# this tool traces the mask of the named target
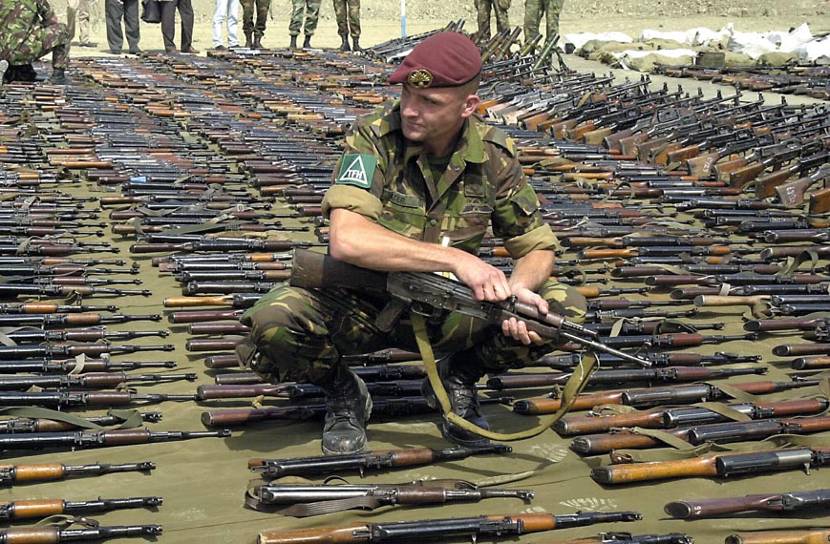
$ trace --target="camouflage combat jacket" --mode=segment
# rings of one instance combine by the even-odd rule
[[[494,235],[501,238],[513,258],[519,258],[536,249],[553,249],[559,244],[550,227],[542,221],[537,194],[527,182],[517,158],[515,146],[505,133],[476,118],[470,118],[464,125],[460,139],[441,178],[435,181],[422,145],[406,141],[400,129],[400,104],[396,103],[359,119],[346,138],[345,150],[334,171],[333,184],[324,197],[323,212],[326,217],[333,208],[343,208],[360,214],[395,232],[410,238],[441,244],[446,238],[451,246],[477,254],[488,227],[492,226]]]
[[[56,16],[47,0],[0,0],[0,26],[3,30],[0,34],[0,58],[6,59],[15,58],[15,53],[28,38],[33,29],[59,23]]]

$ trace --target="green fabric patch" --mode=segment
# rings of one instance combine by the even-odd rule
[[[377,160],[373,155],[360,153],[362,154],[344,154],[340,164],[340,169],[334,183],[339,184],[351,185],[368,190],[371,186],[374,173],[377,164]]]

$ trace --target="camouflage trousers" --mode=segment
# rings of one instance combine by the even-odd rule
[[[525,41],[532,40],[539,32],[542,15],[546,16],[546,28],[545,32],[546,40],[550,40],[554,36],[559,34],[559,24],[560,14],[563,8],[564,0],[525,0],[524,33],[524,37]]]
[[[261,39],[265,33],[267,21],[271,0],[240,0],[243,14],[243,33],[245,36],[252,35]],[[254,23],[254,14],[256,11],[256,23]]]
[[[475,0],[475,6],[477,13],[478,37],[483,40],[488,40],[491,36],[490,22],[491,10],[495,12],[496,23],[498,32],[503,32],[510,29],[508,14],[510,4],[510,0]]]
[[[75,36],[75,30],[77,25],[79,41],[82,45],[90,42],[89,38],[91,22],[91,4],[92,0],[67,0],[67,24],[71,38]]]
[[[52,53],[52,66],[56,69],[66,69],[68,64],[68,55],[70,36],[66,25],[59,23],[43,27],[39,26],[32,29],[20,46],[13,51],[8,59],[10,65],[30,64],[50,52]]]
[[[388,299],[341,289],[307,289],[285,286],[271,291],[243,315],[241,322],[252,328],[249,336],[236,347],[241,364],[273,382],[290,381],[325,383],[339,363],[340,356],[366,353],[393,347],[413,351],[417,349],[410,321],[405,313],[391,332],[381,332],[376,326],[376,320]],[[493,325],[453,312],[444,312],[428,320],[428,332],[435,354],[446,355],[453,354],[453,364],[461,365],[467,375],[478,376],[524,365],[550,352],[556,345],[555,339],[541,346],[526,346],[502,334],[500,324]],[[584,317],[587,305],[583,296],[570,287],[549,279],[538,292],[549,302],[551,310],[579,323]]]
[[[360,21],[360,0],[333,0],[333,4],[339,35],[344,36],[350,35],[354,38],[359,38],[361,32]]]
[[[320,9],[322,0],[292,0],[292,11],[289,26],[289,36],[296,36],[300,34],[301,26],[305,35],[309,36],[313,35],[317,27]],[[303,17],[305,13],[305,23],[303,26]]]

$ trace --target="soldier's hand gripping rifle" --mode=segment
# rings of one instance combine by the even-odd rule
[[[451,412],[449,400],[437,372],[431,347],[426,339],[424,315],[431,315],[436,311],[453,311],[497,325],[506,319],[515,318],[526,322],[528,330],[536,332],[543,338],[557,338],[579,344],[593,351],[602,351],[645,367],[652,366],[651,362],[607,346],[596,340],[596,333],[557,314],[540,315],[535,307],[512,300],[502,303],[475,300],[471,290],[463,284],[436,274],[417,272],[394,272],[386,273],[360,268],[321,254],[299,249],[295,251],[290,285],[306,288],[346,288],[386,293],[391,300],[377,318],[376,326],[382,331],[390,331],[403,312],[408,309],[431,385],[435,391],[447,420],[467,430],[493,440],[518,440],[538,435],[564,415],[573,399],[585,386],[595,363],[594,358],[586,358],[565,386],[562,409],[548,418],[544,418],[536,428],[512,434],[495,433],[480,428]]]

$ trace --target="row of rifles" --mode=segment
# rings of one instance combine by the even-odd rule
[[[84,61],[79,69],[90,85],[63,89],[5,88],[8,185],[23,193],[10,200],[10,228],[53,228],[57,232],[10,230],[10,252],[27,257],[5,297],[69,297],[71,304],[9,302],[3,313],[36,320],[4,333],[14,343],[0,361],[40,375],[0,382],[4,406],[103,407],[167,401],[257,399],[261,407],[207,410],[201,420],[217,432],[153,432],[139,426],[159,419],[159,412],[113,413],[100,420],[43,412],[21,412],[7,427],[21,430],[4,443],[4,448],[85,447],[228,435],[227,427],[265,421],[319,419],[325,411],[319,388],[303,383],[266,383],[240,368],[233,348],[248,331],[238,320],[243,311],[290,276],[292,249],[327,243],[320,207],[346,126],[395,92],[381,84],[390,67],[377,61],[322,52],[243,54],[231,51],[195,63],[176,57]],[[541,68],[533,52],[520,51],[485,66],[480,114],[509,131],[518,143],[525,171],[542,200],[542,213],[563,244],[554,275],[590,299],[586,324],[607,345],[650,361],[649,368],[633,368],[619,356],[599,355],[600,366],[555,431],[595,468],[584,470],[606,490],[637,482],[694,477],[721,479],[830,464],[830,449],[820,441],[830,422],[823,370],[830,365],[828,237],[830,129],[826,107],[773,104],[737,91],[713,97],[652,86],[648,80],[618,83],[610,77]],[[535,491],[450,482],[403,484],[333,485],[325,481],[332,475],[435,464],[487,454],[510,455],[510,447],[496,445],[484,448],[408,449],[340,457],[250,460],[262,481],[247,488],[247,506],[296,518],[389,505],[424,505],[501,498],[532,500]],[[173,348],[143,344],[114,345],[96,340],[165,335],[166,331],[118,333],[89,328],[107,323],[160,319],[154,316],[94,313],[115,308],[83,305],[80,298],[148,295],[93,282],[99,266],[125,266],[116,261],[80,260],[71,255],[114,250],[120,245],[82,243],[77,238],[98,235],[100,212],[58,191],[77,185],[77,174],[100,189],[120,193],[99,198],[114,235],[131,240],[134,258],[181,282],[182,295],[165,299],[172,327],[187,327],[189,352],[215,374],[216,385],[200,385],[194,394],[138,393],[116,385],[196,379],[194,374],[131,374],[131,370],[176,363],[112,360],[108,355]],[[603,523],[637,522],[642,514],[627,511],[482,516],[260,533],[259,542],[383,542],[505,536]],[[480,387],[491,410],[532,416],[560,409],[557,393],[581,359],[577,346],[567,345],[534,363],[535,369],[489,377]],[[431,412],[419,392],[424,373],[417,354],[392,350],[348,357],[375,397],[374,418],[397,418]],[[664,506],[669,516],[688,519],[773,512],[810,512],[828,507],[828,490],[769,490],[765,494],[727,499],[682,495]],[[24,481],[27,474],[61,476],[154,468],[147,462],[130,465],[9,466],[7,482]],[[57,538],[152,535],[159,526],[54,528]],[[637,535],[608,532],[570,542],[685,543],[693,538],[686,534]],[[812,542],[826,531],[786,531],[786,536],[758,532],[730,535],[726,542]],[[20,136],[40,111],[49,112],[52,126],[29,146]],[[481,257],[509,272],[510,263],[499,239],[487,238]],[[154,506],[152,496],[98,505]],[[759,340],[776,337],[775,361],[768,361]],[[52,512],[79,513],[77,504],[56,500]],[[110,275],[134,276],[141,267],[103,269]],[[322,481],[300,486],[278,479],[298,476]],[[729,331],[743,314],[743,331]],[[40,165],[31,172],[14,164]]]

